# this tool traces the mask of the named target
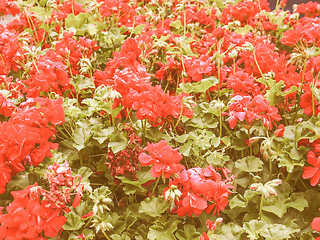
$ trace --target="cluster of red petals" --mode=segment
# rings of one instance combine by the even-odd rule
[[[227,177],[227,173],[232,173],[227,169],[223,169],[227,179],[223,181],[221,176],[216,170],[213,166],[209,165],[207,168],[203,169],[199,167],[181,171],[179,174],[179,177],[170,182],[170,185],[174,185],[178,187],[182,194],[179,200],[175,200],[175,208],[172,210],[180,216],[184,216],[187,215],[192,216],[192,214],[199,215],[204,211],[208,214],[211,212],[215,215],[224,210],[228,203],[228,198],[231,193],[230,188],[234,187],[226,183],[232,179]]]
[[[294,45],[298,43],[299,42],[305,42],[308,44],[313,44],[319,47],[320,47],[320,22],[319,18],[311,18],[305,17],[300,19],[293,25],[293,29],[285,31],[284,36],[285,37],[281,39],[281,43],[285,45]]]
[[[13,32],[6,29],[5,30],[1,24],[0,27],[0,75],[7,75],[11,69],[15,71],[18,71],[19,66],[18,65],[18,61],[22,59],[23,51],[20,46],[17,35]]]
[[[122,95],[122,99],[117,103],[121,103],[125,108],[130,108],[137,111],[136,115],[138,119],[148,119],[153,126],[159,126],[165,119],[170,117],[179,118],[180,114],[192,118],[194,112],[183,105],[183,98],[189,95],[184,93],[177,96],[173,96],[168,93],[165,93],[159,85],[155,86],[156,87],[151,86],[150,77],[145,68],[139,61],[138,57],[141,55],[141,51],[136,40],[129,37],[122,46],[120,53],[116,52],[114,53],[114,57],[106,64],[107,66],[104,71],[97,71],[95,74],[95,81],[98,86],[102,84],[111,86]]]
[[[0,114],[6,116],[6,117],[10,117],[12,113],[16,108],[16,107],[13,102],[12,102],[5,97],[1,92],[0,94]]]
[[[310,1],[307,3],[303,3],[298,5],[296,10],[295,12],[297,13],[304,14],[304,16],[312,18],[314,18],[320,15],[320,4],[314,1]]]
[[[65,91],[70,88],[70,79],[67,72],[67,66],[63,62],[60,56],[53,51],[54,50],[50,50],[46,52],[46,56],[42,56],[35,62],[33,67],[29,73],[29,78],[23,81],[28,87],[25,91],[27,92],[27,97],[35,97],[40,96],[40,93],[43,92],[47,93],[50,92],[54,92],[60,95]]]
[[[318,184],[320,179],[320,156],[316,156],[315,152],[313,151],[309,151],[307,155],[308,163],[313,166],[310,166],[304,167],[304,173],[303,171],[302,177],[303,179],[307,179],[311,178],[310,182],[311,186],[314,186]]]
[[[270,106],[268,100],[265,99],[263,95],[256,95],[255,97],[247,96],[236,95],[233,99],[233,103],[229,104],[229,113],[224,114],[230,116],[229,120],[229,124],[232,129],[236,126],[238,120],[241,121],[245,121],[250,124],[255,120],[261,119],[265,127],[269,128],[271,131],[276,121],[280,121],[282,117],[278,114],[278,110],[275,106]]]
[[[246,0],[244,1],[239,2],[235,5],[229,4],[224,10],[220,19],[222,23],[227,24],[230,22],[237,21],[241,22],[242,27],[246,24],[250,23],[251,19],[258,13],[260,13],[261,10],[270,11],[267,0],[260,0],[254,1]]]
[[[73,32],[64,32],[63,35],[62,39],[56,43],[55,48],[57,54],[61,56],[67,65],[70,66],[73,75],[75,75],[79,74],[79,68],[78,63],[80,59],[84,57],[88,58],[92,55],[93,51],[99,50],[99,46],[97,46],[97,42],[85,37],[80,37],[78,42],[77,40],[73,38],[74,34]]]
[[[1,0],[0,3],[0,16],[6,15],[10,14],[14,16],[20,13],[20,8],[17,6],[16,1],[17,0]]]
[[[208,31],[210,31],[210,29],[215,28],[215,21],[217,18],[216,13],[216,9],[212,8],[210,12],[206,9],[204,8],[198,9],[196,5],[191,5],[189,6],[187,5],[185,10],[181,12],[180,17],[182,24],[185,25],[192,23],[199,23],[209,28]]]
[[[182,154],[177,150],[179,149],[174,149],[170,146],[168,144],[165,140],[159,141],[161,142],[150,144],[149,142],[143,150],[147,152],[142,152],[139,156],[139,160],[142,166],[147,166],[152,165],[151,171],[151,175],[156,178],[160,177],[160,176],[164,175],[164,177],[169,178],[173,173],[177,173],[186,168],[182,164],[178,163],[182,160]]]
[[[82,194],[81,176],[72,177],[71,170],[67,163],[62,164],[54,163],[55,164],[49,167],[49,171],[47,175],[47,179],[50,186],[50,191],[47,191],[42,188],[36,183],[27,187],[23,190],[10,192],[14,199],[6,208],[6,214],[0,214],[0,239],[17,239],[42,240],[56,237],[67,219],[64,214],[71,210],[65,205],[70,202],[70,197],[73,192],[76,191],[76,196],[73,202],[73,207],[76,207],[80,202]]]
[[[109,0],[107,1],[103,0],[99,0],[97,1],[101,3],[99,10],[102,16],[103,17],[109,20],[110,18],[114,18],[119,19],[118,21],[118,25],[119,27],[125,25],[123,26],[129,27],[136,26],[145,23],[146,16],[141,15],[137,15],[137,7],[138,7],[137,3],[135,3],[129,0]]]
[[[53,9],[51,18],[57,21],[60,21],[68,17],[70,15],[68,14],[73,14],[76,16],[80,13],[85,11],[86,10],[82,8],[82,4],[79,3],[74,1],[65,1],[59,6],[58,11]]]
[[[311,225],[312,229],[318,232],[320,232],[320,217],[317,217],[313,219]]]
[[[49,149],[57,149],[58,145],[50,141],[55,135],[54,125],[62,124],[64,121],[64,111],[62,107],[62,98],[55,100],[36,98],[38,99],[30,99],[22,104],[11,114],[11,118],[7,121],[0,123],[0,144],[1,148],[0,153],[0,193],[4,193],[6,184],[11,180],[11,176],[15,175],[19,172],[24,170],[24,166],[28,161],[30,165],[37,166],[42,162],[45,157],[53,157]]]

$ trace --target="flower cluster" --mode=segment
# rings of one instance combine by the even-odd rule
[[[37,166],[42,162],[45,157],[53,157],[49,149],[57,149],[58,145],[50,141],[56,133],[52,126],[62,124],[64,121],[64,112],[62,106],[62,98],[55,100],[43,99],[41,98],[31,99],[23,103],[17,108],[16,112],[12,113],[9,121],[0,123],[0,144],[1,148],[0,155],[0,193],[4,193],[6,184],[11,180],[11,176],[15,175],[19,172],[24,170],[24,166],[28,161],[30,165]]]
[[[180,114],[192,118],[193,114],[192,110],[183,105],[183,98],[188,96],[188,94],[181,94],[177,96],[172,96],[167,93],[166,94],[158,84],[156,87],[151,86],[150,77],[145,68],[139,61],[138,57],[140,56],[141,51],[136,40],[130,38],[125,41],[122,47],[120,53],[114,52],[114,58],[108,63],[104,72],[98,70],[95,74],[95,80],[98,85],[103,84],[113,86],[115,90],[121,94],[122,98],[120,102],[123,106],[137,111],[136,115],[139,120],[148,119],[153,126],[157,126],[163,123],[164,119],[171,118],[169,117],[179,118]],[[122,66],[122,70],[118,69]]]
[[[230,116],[229,123],[230,127],[233,128],[236,126],[238,120],[245,121],[250,124],[255,120],[261,119],[265,127],[269,128],[271,130],[275,124],[275,121],[280,121],[282,117],[278,114],[278,110],[275,106],[270,106],[268,101],[261,95],[256,95],[253,99],[249,96],[236,95],[233,100],[229,107],[229,113],[225,114]]]
[[[0,239],[32,239],[43,240],[57,236],[67,219],[64,215],[64,213],[70,212],[70,209],[65,205],[70,202],[70,197],[74,190],[76,192],[76,196],[74,199],[72,206],[75,207],[80,203],[82,191],[81,176],[77,176],[73,177],[71,173],[71,168],[69,167],[67,161],[62,165],[55,163],[49,167],[49,171],[47,175],[47,179],[50,186],[50,191],[46,191],[36,183],[27,187],[23,190],[10,192],[14,199],[6,208],[6,214],[0,214]]]
[[[185,167],[179,163],[182,159],[182,155],[177,150],[172,148],[165,140],[160,141],[160,142],[152,144],[148,143],[144,150],[147,153],[143,152],[139,155],[139,160],[142,166],[147,166],[152,165],[151,171],[151,175],[156,178],[161,177],[163,174],[165,178],[169,178],[172,174],[180,172]]]
[[[223,171],[227,178],[222,181],[222,177],[216,170],[213,166],[210,165],[204,169],[198,167],[182,171],[179,175],[179,177],[174,179],[170,184],[171,186],[173,185],[177,186],[182,193],[178,200],[174,199],[176,207],[172,210],[177,213],[179,216],[183,216],[187,215],[192,216],[192,214],[199,215],[204,211],[208,214],[212,212],[213,215],[218,214],[218,216],[220,211],[223,211],[228,204],[228,198],[231,193],[230,188],[234,187],[227,184],[233,178],[226,175],[232,172],[224,167]],[[168,189],[164,189],[164,194]]]

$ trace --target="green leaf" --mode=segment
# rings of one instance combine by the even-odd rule
[[[244,223],[244,224],[243,228],[248,235],[248,236],[251,240],[260,238],[259,237],[259,234],[267,228],[267,223],[263,222],[265,221],[257,220],[251,220],[251,221]]]
[[[269,225],[268,228],[263,230],[260,234],[261,236],[265,237],[266,240],[278,240],[289,239],[292,235],[293,233],[300,232],[300,229],[294,229],[281,224],[271,224],[273,225]]]
[[[76,16],[72,13],[68,15],[68,16],[65,20],[65,27],[68,28],[72,28],[79,29],[83,26],[88,22],[88,18],[87,13],[81,13]]]
[[[149,231],[147,236],[149,240],[176,240],[176,239],[173,233],[176,231],[178,223],[173,219],[171,219],[162,226],[158,225],[154,225],[149,228]]]
[[[231,209],[236,208],[234,207],[239,207],[243,208],[247,206],[247,202],[246,199],[239,194],[238,194],[232,198],[229,202],[229,205]]]
[[[139,208],[139,213],[143,213],[149,216],[154,217],[160,217],[162,213],[164,213],[169,207],[169,202],[165,200],[162,196],[160,197],[154,197],[154,195],[151,199],[149,198],[148,198],[141,202],[141,206]]]
[[[72,137],[72,138],[74,142],[73,146],[79,151],[85,148],[87,143],[91,137],[91,130],[86,128],[78,128],[73,132]]]
[[[179,148],[179,152],[183,155],[185,156],[189,156],[191,148],[191,146],[193,143],[193,141],[192,140],[188,140],[187,143],[186,143]]]
[[[125,138],[121,136],[117,135],[114,135],[110,140],[109,145],[108,143],[108,147],[110,147],[112,149],[113,153],[116,153],[121,151],[125,149],[127,145],[127,142]]]
[[[306,199],[304,199],[303,194],[299,193],[293,193],[289,198],[290,192],[290,185],[287,183],[282,183],[277,189],[277,195],[273,196],[269,199],[265,198],[263,204],[262,210],[265,211],[270,212],[276,215],[280,218],[282,218],[285,213],[286,213],[288,208],[294,208],[298,210],[298,211],[302,211],[304,208],[308,206],[308,203]]]
[[[94,191],[91,195],[90,193],[90,197],[91,199],[99,201],[100,200],[96,200],[99,199],[100,196],[104,196],[106,197],[111,194],[111,192],[107,186],[102,186],[98,188],[94,190]]]
[[[151,180],[156,179],[151,175],[150,168],[148,167],[146,168],[141,168],[141,170],[136,172],[136,174],[140,183],[143,184]]]
[[[141,24],[137,26],[132,30],[133,35],[134,34],[137,35],[141,34],[142,30],[145,28],[145,24]]]
[[[124,191],[126,195],[131,195],[137,193],[142,193],[146,192],[146,189],[143,188],[140,182],[131,180],[123,176],[116,176],[116,178],[120,179],[122,182],[123,187],[123,191]]]
[[[82,181],[87,180],[93,173],[93,171],[89,168],[84,166],[82,167],[78,170],[78,174],[80,174],[82,178]]]
[[[234,31],[235,33],[240,34],[243,36],[247,34],[252,30],[255,29],[249,25],[245,25],[244,27],[240,27]]]
[[[193,225],[187,224],[188,225],[184,225],[184,230],[181,229],[177,230],[176,235],[176,237],[180,240],[191,240],[198,239],[201,235],[200,233],[196,231],[196,229]]]
[[[237,225],[233,223],[228,223],[230,224],[223,225],[221,230],[219,227],[214,231],[214,234],[209,232],[208,235],[211,238],[209,239],[220,240],[237,240],[242,239],[241,236],[244,231],[244,229],[238,225]]]
[[[84,224],[84,220],[79,216],[74,213],[75,212],[69,212],[67,216],[67,220],[63,226],[63,229],[66,230],[76,230],[80,229],[83,225]]]
[[[104,141],[108,139],[114,132],[114,127],[109,127],[107,128],[101,129],[101,130],[94,133],[93,138],[93,139],[97,140],[100,144],[104,143]]]
[[[259,158],[252,156],[248,156],[250,157],[247,157],[237,160],[235,164],[235,167],[241,171],[246,172],[257,172],[262,171],[263,167],[263,163]]]
[[[202,93],[206,92],[209,88],[215,86],[217,83],[218,85],[218,79],[216,77],[212,76],[211,77],[203,79],[199,82],[193,84],[192,88],[190,93]]]

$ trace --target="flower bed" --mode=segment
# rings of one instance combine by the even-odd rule
[[[0,30],[0,239],[74,239],[151,240],[236,239],[320,239],[320,194],[319,190],[320,170],[320,21],[320,4],[315,2],[298,5],[294,12],[282,11],[287,1],[281,0],[275,10],[271,13],[266,0],[199,1],[157,0],[31,0],[25,1],[5,0],[0,3],[0,14],[20,15]]]

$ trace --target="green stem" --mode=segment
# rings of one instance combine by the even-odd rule
[[[151,193],[150,197],[152,197],[159,182],[160,178],[161,177],[158,177],[154,186]]]
[[[220,121],[219,125],[220,129],[220,134],[219,132],[220,139],[222,136],[222,113],[220,108],[219,123]]]
[[[263,73],[258,63],[257,58],[254,50],[253,53],[254,59],[260,74],[263,78],[265,80],[264,74]]]
[[[272,161],[270,156],[269,158],[269,171],[270,173],[269,180],[271,180],[272,174]]]
[[[107,240],[111,240],[103,230],[102,231],[103,234]]]
[[[234,57],[233,59],[233,74],[237,73],[236,72],[236,62]]]
[[[94,215],[92,214],[90,218],[88,220],[84,227],[84,229],[88,226],[92,219]]]
[[[181,111],[178,119],[175,125],[173,130],[176,131],[176,128],[180,121],[182,116],[183,108],[183,104],[181,107]]]
[[[314,98],[314,94],[312,90],[312,111],[313,115],[311,116],[315,117],[315,109]]]
[[[250,155],[254,154],[253,153],[252,146],[250,142],[251,137],[250,134],[250,129],[246,130],[248,131],[249,143]]]
[[[261,194],[260,204],[259,211],[259,215],[261,221],[262,219],[262,212],[263,202],[264,196],[265,195]]]

